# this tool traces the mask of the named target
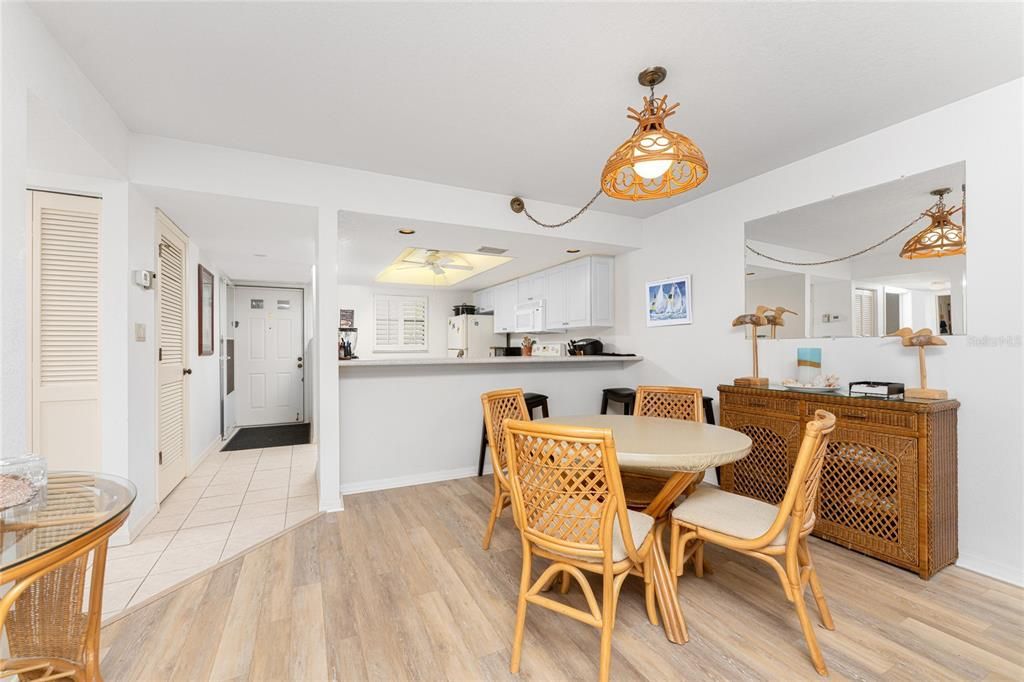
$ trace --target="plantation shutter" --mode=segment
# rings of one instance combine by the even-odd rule
[[[870,337],[877,336],[876,328],[877,312],[876,292],[871,289],[855,289],[853,331],[855,336],[866,336]]]
[[[99,250],[101,199],[32,191],[29,195],[32,221],[31,306],[32,357],[31,362],[31,449],[46,458],[49,469],[100,469],[99,354],[100,344],[100,254]]]
[[[374,297],[374,351],[391,352],[428,351],[427,334],[427,297],[411,296],[378,295]]]

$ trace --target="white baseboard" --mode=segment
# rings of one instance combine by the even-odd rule
[[[209,455],[220,450],[221,446],[227,441],[221,439],[220,435],[217,435],[204,449],[197,460],[190,467],[187,475],[191,476],[194,472],[205,460]]]
[[[978,573],[1015,586],[1024,587],[1024,574],[1019,567],[1017,568],[999,562],[967,556],[961,554],[956,563],[958,567]]]
[[[158,505],[154,504],[146,512],[139,514],[132,513],[124,526],[111,536],[110,546],[119,546],[126,545],[135,540],[150,521],[155,517],[159,510]]]
[[[459,468],[391,478],[371,480],[340,485],[340,492],[344,495],[403,487],[476,476],[477,470],[476,466]],[[485,476],[489,473],[489,466],[484,471]]]

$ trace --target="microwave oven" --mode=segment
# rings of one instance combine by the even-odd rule
[[[514,329],[516,333],[531,332],[541,332],[545,330],[545,301],[541,299],[518,304],[515,309]]]

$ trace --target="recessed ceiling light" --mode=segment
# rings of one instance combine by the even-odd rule
[[[269,256],[267,254],[259,253],[254,253],[253,256],[256,257],[265,258]]]
[[[404,235],[410,235],[415,234],[416,230],[407,228],[403,228],[398,230],[398,233]]]
[[[580,249],[574,248],[569,248],[571,249],[566,249],[566,252],[572,254],[580,253]]]

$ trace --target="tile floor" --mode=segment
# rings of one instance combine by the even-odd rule
[[[317,452],[315,445],[298,445],[255,450],[213,453],[163,501],[159,512],[131,544],[109,548],[105,578],[104,619],[136,604],[316,514],[318,509],[315,475]]]

